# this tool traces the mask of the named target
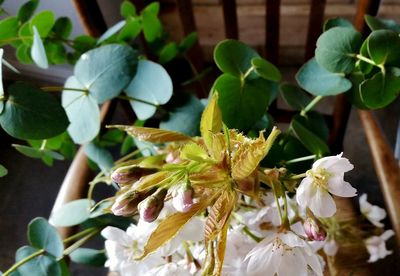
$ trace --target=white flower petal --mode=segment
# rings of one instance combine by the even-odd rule
[[[386,213],[385,209],[379,207],[371,204],[367,201],[367,195],[363,194],[359,199],[360,210],[363,215],[373,224],[378,227],[384,227],[384,224],[380,222],[381,220],[385,218],[387,214]]]
[[[339,248],[335,240],[330,240],[326,242],[323,248],[324,251],[326,255],[331,256],[337,255],[336,254]]]
[[[343,180],[343,176],[334,176],[328,179],[328,188],[329,192],[335,195],[343,197],[352,197],[356,196],[357,192],[357,190],[353,187],[352,187],[350,183],[346,182]]]
[[[336,212],[336,205],[331,195],[327,192],[322,189],[318,188],[316,190],[315,196],[311,197],[308,205],[312,212],[318,217],[329,217],[333,216]]]
[[[101,234],[105,239],[113,241],[125,246],[130,246],[132,240],[126,233],[126,232],[118,228],[114,227],[108,226],[101,231]]]
[[[289,251],[284,252],[285,256],[281,256],[281,262],[278,268],[277,274],[280,276],[294,276],[292,275],[301,276],[307,276],[308,274],[307,264],[304,257],[303,253],[297,248],[293,248]]]
[[[353,169],[354,167],[349,161],[347,158],[341,158],[342,154],[340,154],[336,156],[330,156],[322,158],[313,163],[312,169],[323,168],[330,172],[331,173],[336,174],[340,174],[344,173]]]
[[[380,237],[385,241],[389,239],[390,238],[395,235],[395,232],[393,230],[389,229],[390,230],[386,230]]]
[[[311,198],[315,195],[316,190],[313,186],[313,179],[310,177],[305,177],[301,182],[299,186],[296,191],[296,200],[299,205],[303,207],[307,207]]]

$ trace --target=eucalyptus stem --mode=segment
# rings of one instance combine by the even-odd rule
[[[288,214],[288,208],[289,208],[286,195],[284,194],[283,198],[284,200],[284,213],[283,217],[284,219],[283,223],[282,223],[285,228],[289,230],[290,228],[290,224]]]
[[[153,106],[157,108],[160,108],[160,106],[156,104],[143,100],[132,97],[125,95],[121,95],[117,97],[117,98],[125,100],[134,101],[135,101],[149,105]]]
[[[281,223],[281,225],[283,225],[285,221],[285,220],[282,213],[281,207],[279,201],[279,197],[277,193],[276,184],[276,183],[277,182],[273,181],[272,185],[273,195],[274,193],[275,202],[277,206],[278,211]]]
[[[64,90],[80,92],[84,92],[87,93],[88,91],[88,90],[76,88],[71,88],[59,86],[50,86],[46,87],[41,87],[41,90],[48,92],[60,92]]]
[[[290,164],[304,161],[311,160],[316,158],[316,155],[309,155],[311,156],[307,156],[293,159],[290,160],[285,162],[285,164]]]
[[[314,108],[314,106],[324,97],[322,96],[318,96],[316,97],[302,110],[300,114],[301,116],[305,116],[307,112]]]
[[[45,139],[44,141],[43,139],[41,146],[40,147],[40,151],[41,151],[45,150],[47,142],[47,139]]]
[[[252,233],[246,225],[244,228],[243,226],[243,232],[251,238],[258,243],[259,242],[263,239],[259,237]]]
[[[374,61],[360,54],[355,55],[356,58],[372,65],[377,66],[378,66]]]
[[[307,176],[307,173],[301,173],[303,174],[299,174],[291,176],[290,179],[298,179],[303,178]]]
[[[145,150],[149,149],[147,147],[143,149],[138,149],[126,155],[115,162],[116,165],[121,163],[127,160],[136,155],[144,150]]]
[[[33,259],[45,253],[45,251],[46,250],[43,249],[39,250],[30,255],[16,263],[6,271],[4,272],[3,276],[7,276],[9,275],[19,267]]]
[[[68,243],[74,240],[79,239],[79,238],[84,236],[88,234],[88,233],[95,232],[93,231],[97,229],[98,228],[93,227],[86,229],[71,236],[65,239],[64,239],[63,243]]]
[[[253,72],[255,68],[252,66],[245,72],[245,73],[242,78],[244,80],[245,79]]]
[[[74,251],[85,243],[100,232],[100,229],[96,229],[96,230],[88,234],[81,239],[76,242],[69,247],[65,249],[63,254],[66,255],[68,255]]]

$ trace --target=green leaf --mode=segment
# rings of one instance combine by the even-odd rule
[[[32,46],[33,42],[33,30],[31,29],[31,25],[30,21],[26,22],[19,28],[18,34],[19,38],[23,43],[24,44],[28,46]]]
[[[378,30],[372,32],[367,39],[367,46],[369,55],[374,62],[379,65],[382,64],[392,65],[396,64],[400,64],[400,50],[399,52],[400,44],[400,39],[399,34],[390,30]]]
[[[0,164],[0,177],[3,177],[7,175],[8,173],[7,167],[6,169],[3,165]]]
[[[135,6],[129,1],[125,1],[121,4],[120,11],[121,15],[127,19],[130,17],[136,17],[137,15]]]
[[[121,156],[122,155],[126,155],[130,150],[130,149],[134,147],[135,145],[133,138],[131,136],[127,135],[122,143],[120,151]]]
[[[41,38],[46,38],[53,27],[55,23],[55,17],[53,12],[48,10],[44,10],[44,11],[38,13],[31,19],[30,23],[31,29],[34,25],[37,29],[39,34]]]
[[[368,74],[374,69],[374,65],[371,64],[362,60],[358,60],[356,64],[361,72],[366,75]],[[369,56],[368,47],[368,40],[366,39],[363,43],[360,49],[360,54],[365,57],[370,58]]]
[[[62,43],[58,42],[46,42],[45,44],[45,48],[48,59],[51,64],[64,64],[66,60],[67,55],[66,50]]]
[[[384,29],[391,30],[395,32],[400,33],[400,24],[399,24],[392,20],[383,19],[374,17],[369,15],[365,15],[365,17],[364,17],[367,24],[372,31]]]
[[[58,135],[65,131],[68,125],[68,119],[62,106],[58,103],[54,97],[29,84],[22,82],[17,82],[8,87],[8,96],[3,113],[0,116],[0,123],[4,130],[11,136],[21,139],[44,139],[53,137]]]
[[[312,153],[318,155],[316,156],[321,156],[324,154],[329,152],[329,148],[325,142],[311,131],[304,126],[294,118],[291,123],[290,127],[293,131],[295,135],[308,150]]]
[[[64,90],[62,94],[62,104],[65,109],[67,115],[70,122],[68,129],[68,132],[75,143],[82,144],[91,141],[96,137],[100,130],[100,110],[93,96],[85,92]],[[70,76],[65,83],[65,88],[86,89],[79,82],[75,76]]]
[[[7,18],[0,20],[0,41],[4,42],[0,42],[0,46],[10,43],[6,41],[18,37],[19,21],[17,17],[7,17]]]
[[[121,21],[120,21],[111,27],[98,39],[97,44],[99,44],[105,41],[111,37],[115,34],[119,32],[126,24],[126,22],[127,21],[123,20]]]
[[[204,108],[202,104],[199,99],[192,95],[182,95],[171,105],[174,106],[170,111],[167,119],[163,119],[160,123],[160,128],[163,129],[180,132],[185,134],[189,136],[195,136],[199,134],[200,119]]]
[[[250,129],[265,113],[269,104],[270,100],[273,95],[274,86],[272,82],[259,78],[250,80],[246,79],[243,83],[240,79],[229,74],[223,74],[214,83],[213,91],[217,91],[219,95],[218,105],[221,108],[223,121],[229,128],[234,128],[243,131]]]
[[[18,12],[17,16],[21,23],[23,23],[27,21],[31,18],[35,11],[39,3],[39,0],[31,0],[22,5],[18,11]]]
[[[239,41],[233,40],[224,40],[218,44],[215,48],[214,53],[214,59],[216,64],[221,71],[225,73],[228,73],[237,77],[243,76],[252,65],[250,61],[254,58],[258,58],[260,57],[257,52],[245,44]],[[253,78],[257,76],[255,72],[254,72],[249,75],[250,78]]]
[[[56,20],[54,25],[51,31],[57,35],[57,37],[59,37],[63,39],[68,39],[71,33],[73,28],[72,21],[67,17],[61,17]]]
[[[19,267],[18,270],[19,275],[24,276],[61,276],[61,270],[59,265],[55,259],[49,256],[45,255],[41,255],[37,257]],[[16,262],[20,261],[38,251],[38,250],[32,247],[28,246],[23,246],[17,250],[16,255]]]
[[[33,38],[33,44],[31,50],[31,55],[32,59],[36,64],[37,66],[41,68],[46,69],[48,68],[48,62],[45,49],[42,41],[40,37],[37,29],[36,26],[33,26],[34,37]]]
[[[162,27],[160,20],[158,18],[158,14],[160,6],[158,2],[154,2],[150,4],[144,9],[143,10],[141,14],[142,18],[143,30],[145,38],[147,42],[152,42],[161,36],[163,30]]]
[[[105,134],[101,136],[101,138],[100,142],[102,146],[113,146],[117,144],[121,144],[123,141],[125,137],[125,132],[119,129],[108,129]]]
[[[183,53],[187,51],[193,47],[194,45],[198,40],[198,36],[196,32],[193,32],[189,34],[180,42],[179,46],[179,50]]]
[[[102,251],[97,250],[88,248],[78,248],[69,255],[72,261],[76,263],[93,266],[102,267],[103,267],[107,258],[104,252]]]
[[[133,19],[128,19],[126,24],[125,25],[121,30],[118,35],[117,39],[120,40],[129,41],[137,37],[140,33],[142,29],[142,25],[141,21],[137,18],[131,18]]]
[[[40,149],[30,147],[22,145],[13,144],[12,146],[19,152],[22,154],[31,158],[42,158],[43,156],[43,154],[40,150]]]
[[[214,93],[209,101],[202,114],[200,125],[200,131],[206,145],[209,150],[211,150],[213,142],[212,135],[221,131],[223,125],[222,120],[221,110],[218,106],[218,94]]]
[[[46,219],[42,218],[35,218],[29,223],[28,228],[28,238],[31,245],[39,249],[43,249],[52,255],[57,258],[62,258],[64,249],[63,242],[56,228],[52,226],[48,223]]]
[[[351,88],[351,82],[342,75],[344,74],[332,73],[328,71],[318,64],[314,57],[301,67],[296,75],[296,80],[299,85],[305,90],[310,93],[316,96],[323,96],[336,95],[345,92]]]
[[[354,29],[354,27],[352,23],[346,19],[338,17],[334,18],[333,18],[326,20],[323,26],[323,31],[325,32],[330,29],[336,27],[346,27]]]
[[[296,86],[289,83],[284,83],[280,85],[280,93],[282,97],[284,100],[288,105],[296,110],[303,110],[308,104],[311,100],[311,98],[300,88]]]
[[[263,58],[253,58],[251,61],[252,66],[253,66],[256,73],[263,78],[267,80],[279,82],[281,79],[281,74],[277,67]]]
[[[89,51],[82,55],[76,64],[74,70],[74,75],[78,80],[89,92],[97,101],[98,103],[102,103],[119,95],[122,89],[126,87],[132,79],[135,74],[137,63],[137,52],[128,46],[114,44],[110,44]]]
[[[160,53],[159,62],[163,64],[164,64],[172,60],[178,55],[179,51],[178,45],[174,42],[173,42],[166,44],[162,49]]]
[[[97,42],[96,39],[90,36],[86,35],[82,35],[78,36],[74,39],[73,44],[74,49],[75,49],[81,52],[85,52],[90,50],[95,47]]]
[[[181,133],[174,131],[163,130],[158,128],[141,127],[137,126],[132,126],[114,125],[109,127],[114,127],[123,130],[128,134],[136,138],[141,141],[144,141],[152,143],[162,143],[169,142],[182,141],[191,140],[191,137],[185,135]]]
[[[22,45],[19,45],[16,51],[16,56],[19,62],[23,63],[24,64],[29,64],[33,63],[33,61],[31,57],[30,52],[31,48],[25,44],[20,44]]]
[[[51,213],[49,223],[57,227],[67,227],[77,225],[87,220],[90,216],[90,208],[95,202],[88,199],[81,199],[73,201],[67,203]]]
[[[377,109],[382,108],[388,105],[392,102],[399,96],[400,92],[400,68],[389,68],[385,76],[380,72],[376,74],[370,79],[368,79],[361,83],[360,88],[361,97],[363,102],[368,108]]]
[[[305,117],[298,114],[293,117],[293,119],[300,123],[303,126],[315,134],[324,141],[327,141],[329,136],[329,129],[326,122],[324,118],[320,113],[316,112],[308,112]]]
[[[90,143],[85,145],[84,148],[85,153],[89,159],[96,163],[101,170],[102,171],[107,175],[109,175],[113,166],[114,161],[112,156],[110,152],[96,144],[92,142]]]
[[[211,159],[208,155],[206,150],[201,146],[193,142],[189,142],[182,148],[180,154],[180,158],[188,160],[191,160],[196,161],[201,163]]]
[[[2,113],[4,106],[4,101],[3,103],[4,97],[3,99],[4,95],[3,81],[2,66],[3,56],[4,50],[2,49],[0,49],[0,99],[1,97],[0,104],[0,114]]]
[[[61,272],[61,276],[69,276],[72,274],[70,274],[68,266],[65,260],[66,259],[62,259],[59,261],[58,262]]]
[[[358,52],[362,43],[362,38],[361,34],[352,28],[342,27],[335,27],[323,33],[317,40],[317,47],[315,54],[316,61],[327,70],[334,73],[348,73],[354,70],[356,60],[355,56]]]
[[[361,98],[360,84],[365,80],[362,74],[350,74],[349,79],[352,83],[352,88],[347,92],[345,94],[348,100],[356,107],[360,109],[368,109],[368,108],[364,103],[362,97]]]
[[[172,80],[166,70],[160,65],[154,62],[146,60],[140,60],[138,66],[136,74],[132,81],[126,89],[126,92],[128,96],[139,100],[140,101],[130,101],[130,103],[137,116],[140,120],[145,120],[153,116],[156,111],[156,106],[164,104],[168,102],[172,96],[173,90]],[[141,100],[152,104],[140,102]]]

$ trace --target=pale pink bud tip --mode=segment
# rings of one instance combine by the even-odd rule
[[[184,213],[189,211],[193,205],[193,188],[189,188],[185,187],[187,188],[180,188],[176,194],[173,198],[173,205],[176,210],[180,212],[184,212]]]
[[[317,222],[310,218],[307,218],[305,222],[304,223],[304,229],[307,236],[310,240],[315,241],[324,241],[326,238],[326,234],[325,230],[321,227],[319,226]]]

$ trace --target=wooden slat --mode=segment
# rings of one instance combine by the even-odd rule
[[[305,56],[305,60],[307,60],[314,56],[315,45],[318,38],[322,31],[322,27],[324,19],[326,0],[311,0],[310,7],[310,12],[308,25],[308,29],[306,45]]]
[[[371,111],[367,111],[359,110],[358,113],[364,129],[370,149],[374,166],[376,171],[387,208],[388,213],[394,230],[396,232],[397,244],[400,245],[400,169],[395,158],[394,157],[393,150],[387,141],[377,120],[374,116]]]
[[[279,60],[279,44],[280,22],[280,0],[266,0],[266,17],[265,21],[266,25],[266,51],[265,55],[268,60],[277,65]]]
[[[238,28],[238,24],[236,8],[236,0],[222,0],[223,13],[225,30],[225,34],[226,38],[237,39],[239,38]]]
[[[98,4],[96,0],[72,0],[79,17],[80,21],[81,21],[86,33],[90,35],[95,37],[99,37],[106,29],[107,31],[107,26],[104,20],[100,9]]]
[[[354,24],[357,30],[361,32],[364,36],[365,38],[368,34],[369,30],[365,22],[364,17],[367,14],[374,16],[376,16],[378,12],[380,5],[380,0],[359,0],[357,7],[357,10],[355,18]]]

